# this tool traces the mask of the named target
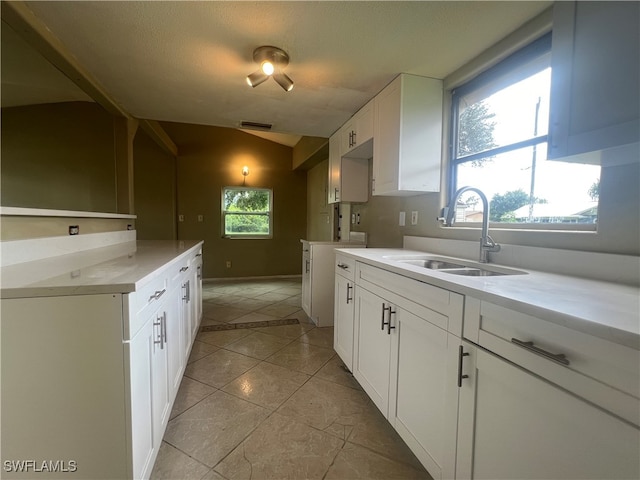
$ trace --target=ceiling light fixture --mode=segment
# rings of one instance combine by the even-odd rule
[[[262,46],[255,49],[253,53],[253,58],[256,63],[260,65],[259,69],[247,76],[246,80],[251,87],[255,87],[266,81],[271,76],[286,91],[291,91],[294,85],[293,81],[282,71],[289,63],[289,57],[287,53],[281,49],[273,46]]]

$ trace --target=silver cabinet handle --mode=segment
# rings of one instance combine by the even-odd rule
[[[157,291],[152,295],[149,297],[149,301],[159,299],[166,291],[166,289],[164,289],[160,291]]]
[[[306,260],[305,271],[305,273],[309,273],[310,265],[310,261],[308,260]]]
[[[348,270],[349,268],[349,266],[341,263],[339,263],[338,262],[337,267],[342,269],[344,270]]]
[[[160,331],[156,338],[154,338],[154,342],[153,340],[154,345],[160,345],[162,350],[163,346],[162,347],[163,343],[162,322],[162,318],[160,317],[156,317],[156,322],[155,320],[153,324],[154,328],[154,335],[155,333],[155,327],[159,327]]]
[[[462,386],[462,380],[470,377],[468,375],[464,375],[462,374],[463,368],[463,361],[464,357],[471,355],[467,352],[463,352],[463,347],[461,344],[459,347],[459,355],[458,374],[457,385],[460,389]]]
[[[167,317],[166,312],[163,312],[163,322],[162,320],[163,326],[163,334],[164,342],[166,345],[167,341]]]
[[[180,268],[180,272],[183,272],[188,270],[189,268],[189,266],[185,266]]]
[[[190,287],[190,280],[188,280],[186,284],[186,300],[188,304],[191,300]]]
[[[522,341],[512,337],[511,342],[531,352],[566,366],[570,365],[570,361],[566,358],[565,354],[554,354],[534,345],[534,343],[530,341]]]
[[[353,288],[349,283],[347,283],[346,302],[346,304],[349,304],[351,300],[352,302],[354,298],[349,296],[350,292]]]
[[[201,266],[202,265],[198,265],[197,270],[197,278],[198,280],[202,279]]]
[[[195,257],[199,257],[202,256],[202,253],[199,253],[195,255]]]

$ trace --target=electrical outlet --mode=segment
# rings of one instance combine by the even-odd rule
[[[180,222],[184,222],[184,215],[180,214],[178,217],[178,221]]]
[[[79,233],[79,226],[77,225],[70,225],[69,228],[69,235],[78,235]]]
[[[231,260],[227,260],[226,263],[226,268],[230,268],[232,267],[232,263]]]
[[[203,222],[204,216],[203,218],[203,214],[202,216],[201,214],[197,216],[198,223],[199,222]]]
[[[417,225],[418,223],[418,211],[412,211],[411,214],[411,225]]]

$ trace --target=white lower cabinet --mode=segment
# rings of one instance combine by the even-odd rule
[[[157,330],[154,316],[149,319],[137,334],[125,347],[125,357],[129,362],[125,369],[128,373],[127,378],[131,401],[131,424],[132,468],[133,478],[148,478],[153,467],[154,453],[158,448],[154,435],[155,412],[153,411],[154,399],[154,392],[159,388],[152,384],[156,375],[155,343],[157,339]]]
[[[405,285],[399,284],[398,279],[410,281],[413,287],[425,290],[432,287],[390,273],[389,292],[372,283],[383,278],[379,272],[358,270],[360,277],[356,282],[354,358],[353,371],[355,378],[429,472],[435,478],[453,478],[455,470],[455,452],[458,392],[456,381],[458,360],[457,353],[460,342],[458,337],[437,324],[459,324],[447,314],[462,315],[462,296],[435,288],[448,308],[436,312],[399,295]]]
[[[493,479],[585,479],[640,478],[640,432],[636,427],[553,384],[469,343],[464,342],[464,360],[462,374],[469,377],[462,380],[460,392],[460,411],[456,478]]]
[[[353,367],[354,310],[354,281],[341,275],[336,275],[335,280],[335,287],[334,298],[335,304],[334,327],[334,348],[346,367],[351,371]]]
[[[455,381],[457,364],[457,352],[460,340],[455,336],[406,311],[397,316],[396,333],[397,341],[392,342],[389,420],[396,430],[420,461],[434,478],[454,478],[458,391]]]
[[[172,290],[169,295],[163,309],[164,317],[164,347],[167,357],[167,366],[168,388],[169,403],[172,404],[180,384],[186,363],[185,356],[185,347],[188,352],[191,342],[190,336],[187,344],[185,344],[183,322],[188,324],[189,318],[182,318],[180,314],[181,289],[176,285]],[[168,411],[165,418],[163,416],[163,423],[166,424],[170,411]]]
[[[394,308],[392,316],[392,306],[382,298],[360,287],[356,287],[355,326],[354,358],[353,373],[356,379],[382,413],[388,418],[390,374],[391,338],[383,324],[390,316],[395,325],[397,312]]]
[[[136,292],[123,294],[81,295],[4,299],[1,303],[1,381],[3,478],[33,478],[34,470],[13,468],[9,462],[28,459],[38,463],[64,461],[55,468],[66,468],[50,478],[92,478],[148,479],[152,471],[194,338],[191,331],[193,309],[190,305],[186,316],[181,313],[182,293],[181,282],[171,281],[176,262],[171,262],[154,271],[153,278]],[[72,461],[76,471],[69,470]]]
[[[640,351],[565,327],[556,323],[453,292],[345,257],[355,268],[355,288],[352,374],[434,479],[640,479]],[[336,297],[347,294],[343,287],[348,279],[336,269]],[[344,305],[336,300],[336,318],[349,317]]]

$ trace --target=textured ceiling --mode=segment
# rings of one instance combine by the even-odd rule
[[[95,1],[26,2],[28,6],[116,101],[135,117],[154,120],[237,127],[242,120],[273,124],[273,132],[327,137],[400,72],[443,78],[547,8],[552,3],[544,1],[460,2],[451,1],[429,2],[336,2],[164,1]],[[261,45],[275,45],[289,52],[291,63],[285,72],[295,81],[295,89],[287,94],[272,79],[253,89],[245,84],[245,77],[258,67],[252,61],[253,49]]]

